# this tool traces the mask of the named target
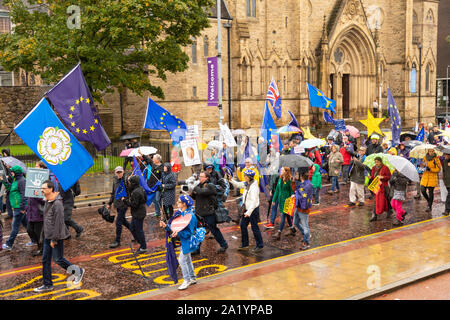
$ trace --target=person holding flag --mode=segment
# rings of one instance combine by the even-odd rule
[[[394,99],[389,88],[388,89],[388,112],[390,119],[392,130],[392,145],[393,147],[397,146],[400,142],[401,128],[401,117],[398,109]]]
[[[121,166],[119,166],[114,169],[114,177],[112,190],[110,199],[107,208],[111,210],[111,206],[113,203],[117,212],[116,223],[116,236],[115,241],[108,247],[113,248],[120,246],[122,230],[122,226],[125,226],[131,233],[131,227],[130,223],[126,220],[125,215],[129,207],[126,200],[128,198],[127,187],[127,182],[129,177]]]

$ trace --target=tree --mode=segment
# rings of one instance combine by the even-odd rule
[[[166,72],[177,73],[187,69],[188,57],[183,48],[191,43],[191,38],[199,35],[202,30],[209,26],[207,9],[211,7],[213,0],[79,0],[75,2],[79,11],[79,15],[69,7],[73,4],[68,1],[56,0],[28,0],[7,0],[2,3],[8,7],[14,28],[11,34],[0,34],[0,63],[7,71],[17,71],[21,69],[39,75],[47,83],[57,82],[80,61],[84,75],[95,100],[100,101],[102,93],[113,92],[114,88],[125,87],[140,95],[145,91],[159,98],[165,98],[161,87],[152,85],[148,75],[166,80]],[[79,18],[80,24],[79,28],[72,23]]]

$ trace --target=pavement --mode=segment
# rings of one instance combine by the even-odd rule
[[[277,229],[265,229],[262,224],[266,223],[267,201],[261,194],[261,229],[265,246],[261,253],[242,253],[236,250],[240,243],[240,229],[233,222],[218,225],[230,247],[224,254],[217,254],[218,244],[207,236],[202,246],[201,254],[192,258],[199,283],[180,292],[166,271],[164,232],[159,226],[159,218],[153,216],[154,207],[149,208],[144,224],[148,252],[134,257],[130,249],[137,250],[137,244],[131,242],[131,234],[127,229],[123,229],[121,246],[114,249],[108,248],[115,236],[115,226],[102,220],[95,206],[80,207],[74,210],[73,219],[86,228],[79,240],[73,237],[65,242],[65,255],[68,260],[85,268],[86,272],[80,288],[70,288],[67,284],[67,274],[59,267],[54,265],[53,272],[55,291],[44,294],[34,294],[31,289],[42,284],[41,258],[30,256],[35,249],[24,245],[30,240],[22,226],[12,251],[0,251],[0,300],[32,300],[55,299],[71,300],[98,299],[118,300],[129,299],[207,299],[233,300],[262,299],[368,299],[386,291],[441,272],[449,267],[450,218],[442,215],[444,204],[440,202],[439,189],[435,189],[435,200],[432,212],[425,212],[426,204],[423,199],[414,200],[415,186],[409,186],[404,208],[408,211],[404,226],[394,227],[391,219],[386,219],[384,213],[377,222],[369,222],[374,200],[367,200],[364,207],[348,207],[348,185],[341,187],[341,193],[327,196],[328,187],[325,183],[321,193],[321,204],[314,207],[310,215],[311,249],[304,251],[298,250],[302,237],[298,231],[295,236],[290,236],[286,225],[280,241],[274,238]],[[112,176],[92,175],[81,178],[82,196],[76,202],[100,200],[110,192]],[[235,199],[231,198],[225,203],[232,216],[236,213]],[[5,241],[10,231],[10,220],[6,220],[3,233]],[[249,230],[251,247],[254,242],[251,230]],[[178,268],[179,280],[182,274]],[[279,226],[279,216],[275,224]]]

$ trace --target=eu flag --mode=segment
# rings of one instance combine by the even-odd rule
[[[425,133],[424,126],[422,126],[422,127],[418,134],[416,138],[416,140],[421,141],[423,142],[425,138]]]
[[[265,105],[264,113],[261,125],[260,135],[267,141],[269,145],[272,143],[272,136],[274,136],[276,142],[278,142],[278,145],[281,145],[279,134],[277,134],[277,128],[273,119],[270,113],[270,111],[266,100]]]
[[[117,200],[122,198],[123,197],[127,197],[127,194],[126,189],[124,183],[123,179],[117,188],[115,194],[115,199]]]
[[[170,134],[172,141],[178,143],[186,138],[185,137],[187,127],[184,121],[180,119],[154,102],[152,99],[148,98],[148,101],[146,117],[144,123],[144,128],[155,130],[166,130]]]
[[[309,97],[310,103],[312,107],[316,107],[321,108],[332,111],[334,113],[335,113],[336,101],[328,98],[318,89],[308,83],[307,82]]]
[[[179,264],[176,256],[174,242],[173,244],[173,239],[171,236],[171,232],[167,230],[165,231],[166,235],[166,258],[167,270],[169,275],[176,285],[177,282],[178,284],[178,280],[177,269]],[[171,224],[173,220],[179,216],[180,216],[180,212],[178,211],[168,220],[167,224]]]
[[[392,128],[392,141],[394,146],[399,144],[400,142],[401,128],[401,119],[399,111],[394,99],[389,88],[388,89],[388,113],[389,115]]]
[[[249,137],[247,135],[247,141],[241,161],[242,162],[238,165],[241,169],[242,170],[245,166],[245,159],[250,158],[257,169],[259,174],[259,185],[260,191],[265,193],[266,197],[270,198],[269,197],[266,187],[268,184],[268,178],[265,170],[264,169],[257,160],[252,148],[251,145]]]
[[[49,170],[55,175],[64,191],[68,190],[72,186],[76,183],[85,172],[94,164],[93,159],[80,143],[61,122],[53,111],[46,99],[42,98],[38,104],[33,109],[14,129],[16,133],[24,142],[46,165]]]
[[[102,125],[88,86],[83,75],[79,62],[71,71],[46,94],[55,109],[67,127],[76,138],[80,141],[88,141],[92,143],[98,151],[105,149],[111,142]]]
[[[157,189],[158,189],[162,182],[158,181],[151,189],[148,185],[145,177],[139,166],[139,165],[135,156],[133,156],[134,160],[134,166],[133,175],[139,176],[140,180],[140,186],[145,190],[147,197],[146,205],[149,206],[151,205],[156,194]]]
[[[288,110],[288,112],[292,119],[290,123],[287,125],[292,126],[299,128],[300,127],[298,122],[295,116],[292,112]]]

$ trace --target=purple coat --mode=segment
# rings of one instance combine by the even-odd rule
[[[43,199],[37,198],[28,198],[28,205],[26,209],[27,213],[27,221],[30,222],[42,222],[43,220],[43,207],[45,203]]]

